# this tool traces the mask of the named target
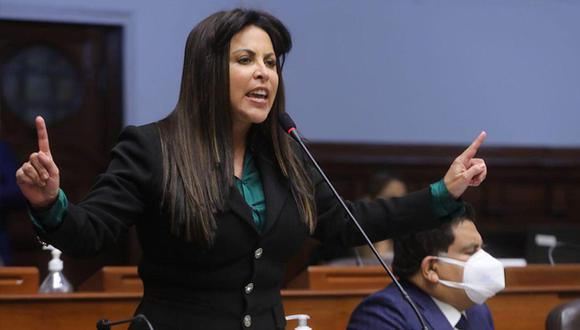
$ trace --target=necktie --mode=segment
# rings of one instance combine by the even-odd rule
[[[471,329],[469,325],[469,323],[466,317],[462,314],[460,319],[458,323],[455,326],[456,329],[461,330],[469,330]]]

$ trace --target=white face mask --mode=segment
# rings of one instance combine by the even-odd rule
[[[446,257],[435,257],[440,261],[459,266],[464,267],[463,282],[456,282],[438,279],[440,283],[446,286],[453,288],[463,289],[471,300],[477,304],[482,304],[488,299],[493,296],[498,292],[505,288],[505,281],[504,268],[501,262],[493,257],[481,249],[474,254],[465,262]]]

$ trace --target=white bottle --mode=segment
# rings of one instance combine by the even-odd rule
[[[42,283],[39,289],[39,293],[69,293],[73,291],[73,288],[69,281],[64,277],[63,271],[63,262],[60,258],[62,252],[50,245],[49,245],[43,248],[51,251],[52,257],[48,264],[49,273]]]
[[[297,319],[298,321],[298,327],[295,328],[295,330],[313,330],[307,324],[307,320],[310,319],[310,316],[305,314],[295,314],[297,315],[292,315],[286,316],[286,320],[293,320]]]

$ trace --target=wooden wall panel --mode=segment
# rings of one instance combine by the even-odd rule
[[[475,206],[478,217],[478,227],[484,237],[495,249],[496,254],[503,257],[524,257],[528,229],[539,226],[554,227],[572,226],[580,229],[580,149],[519,148],[509,147],[488,147],[484,145],[477,156],[484,158],[488,166],[488,177],[481,187],[469,189],[463,198]],[[351,199],[365,195],[369,179],[375,171],[388,170],[401,174],[412,190],[420,189],[442,178],[453,159],[463,151],[464,146],[396,145],[337,143],[310,143],[311,150],[342,196]]]

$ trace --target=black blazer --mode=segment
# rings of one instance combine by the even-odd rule
[[[286,263],[309,235],[308,229],[301,220],[287,180],[281,173],[272,154],[265,145],[252,147],[261,176],[266,200],[267,221],[262,235],[254,225],[249,207],[235,187],[230,188],[229,208],[217,216],[217,232],[214,245],[208,251],[170,235],[167,213],[160,210],[162,169],[160,140],[156,123],[139,127],[129,127],[124,130],[112,152],[112,159],[106,172],[100,175],[86,199],[78,204],[69,203],[66,217],[60,226],[39,235],[68,255],[82,257],[93,256],[106,247],[117,243],[129,226],[135,225],[144,255],[138,269],[145,287],[144,298],[138,310],[146,314],[156,329],[283,329],[285,324],[280,292]],[[369,202],[346,203],[374,241],[409,232],[437,226],[441,221],[434,215],[429,190],[425,189],[402,198]],[[350,246],[363,243],[360,235],[318,174],[310,170],[315,187],[318,223],[313,237],[321,241]]]

